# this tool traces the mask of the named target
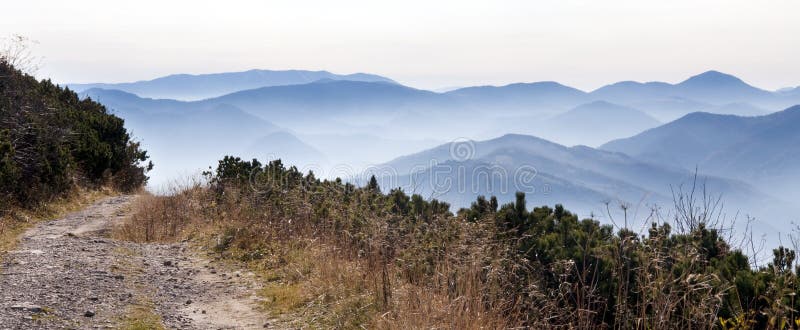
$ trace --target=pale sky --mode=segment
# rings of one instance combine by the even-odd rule
[[[129,1],[83,0],[73,1],[3,0],[0,6],[0,35],[21,34],[39,42],[34,51],[45,59],[37,76],[51,78],[57,82],[115,82],[141,80],[174,73],[206,73],[254,69],[293,69],[328,70],[337,73],[369,72],[384,75],[410,86],[428,88],[555,80],[587,91],[620,80],[679,82],[691,75],[712,69],[730,73],[767,90],[800,85],[800,1],[679,0],[659,1],[632,0],[472,1],[414,1],[297,0],[289,1]]]

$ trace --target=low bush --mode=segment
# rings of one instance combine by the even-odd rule
[[[195,237],[218,257],[239,261],[264,274],[266,305],[298,326],[345,328],[597,328],[781,328],[798,327],[797,270],[794,250],[776,249],[772,263],[756,268],[745,254],[730,245],[713,224],[692,215],[654,223],[643,236],[626,228],[615,228],[592,219],[581,220],[561,206],[528,208],[523,193],[513,202],[500,206],[495,199],[478,198],[472,206],[451,214],[449,204],[408,195],[397,188],[385,194],[374,184],[359,188],[345,182],[321,180],[275,161],[265,164],[226,156],[213,173],[208,173],[209,184],[168,196],[152,197],[144,200],[132,222],[123,231],[138,240],[173,240]]]

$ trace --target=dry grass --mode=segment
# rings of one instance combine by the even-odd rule
[[[261,276],[265,310],[282,320],[273,324],[283,328],[392,329],[625,328],[643,329],[680,328],[696,329],[757,327],[778,328],[795,318],[800,305],[795,299],[800,290],[795,250],[776,250],[774,262],[754,270],[743,252],[732,249],[720,234],[724,229],[707,220],[715,211],[714,203],[697,205],[678,197],[675,219],[648,218],[647,234],[601,225],[592,219],[580,220],[560,206],[528,209],[522,193],[515,202],[501,206],[479,199],[470,208],[451,214],[448,205],[396,190],[384,195],[375,185],[359,188],[344,183],[318,180],[274,161],[267,165],[226,157],[207,185],[189,184],[160,196],[145,195],[133,207],[133,216],[112,233],[117,238],[140,242],[170,242],[188,240],[215,259],[244,265]],[[135,318],[147,319],[146,303],[135,314]]]
[[[282,321],[288,326],[310,326],[318,328],[355,328],[367,324],[375,312],[375,305],[371,278],[366,276],[358,263],[338,257],[332,247],[306,240],[303,244],[292,244],[281,247],[277,255],[283,257],[278,264],[267,265],[263,263],[250,262],[251,267],[257,270],[267,282],[259,294],[263,297],[265,308],[275,314],[282,315]]]
[[[155,312],[152,306],[147,304],[133,304],[129,306],[125,317],[120,321],[119,328],[125,330],[161,330],[165,329],[161,323],[161,318]]]
[[[133,289],[136,294],[132,297],[132,301],[126,308],[124,312],[119,318],[116,323],[117,327],[124,330],[163,330],[162,319],[155,311],[153,302],[147,298],[155,293],[153,292],[145,292],[149,289],[141,283],[141,275],[143,270],[140,265],[132,261],[137,257],[142,257],[136,251],[123,247],[115,248],[115,254],[127,257],[117,259],[112,267],[114,272],[125,276],[124,285]]]
[[[19,236],[32,226],[39,222],[60,218],[69,213],[77,211],[97,201],[102,198],[112,196],[118,193],[109,189],[89,190],[81,188],[76,188],[68,196],[60,198],[49,203],[46,203],[34,209],[26,209],[14,208],[4,212],[0,218],[0,258],[6,253],[14,248],[18,242]]]
[[[523,237],[508,235],[491,214],[474,223],[455,216],[434,217],[421,220],[396,215],[377,205],[391,199],[363,190],[347,195],[349,202],[340,199],[342,193],[317,190],[287,189],[273,196],[195,185],[166,196],[148,196],[135,205],[133,218],[115,233],[118,237],[136,241],[172,241],[190,239],[218,259],[240,262],[262,276],[264,287],[259,293],[264,299],[264,307],[287,328],[476,329],[541,328],[608,328],[610,323],[620,328],[713,328],[720,321],[716,319],[729,286],[719,284],[717,275],[704,273],[707,263],[694,245],[681,243],[668,234],[646,238],[622,233],[587,241],[602,245],[575,245],[573,254],[544,263],[521,252],[518,240],[530,240],[533,235]],[[560,232],[550,228],[547,244],[555,244],[541,251],[561,253]],[[604,272],[597,271],[600,264],[605,263]]]
[[[115,229],[112,235],[116,238],[136,242],[162,242],[173,241],[188,234],[187,229],[197,230],[202,220],[199,216],[202,206],[201,202],[194,197],[202,192],[200,188],[195,186],[174,191],[171,195],[158,196],[147,193],[142,194],[132,207],[134,211],[129,221]]]
[[[304,222],[283,222],[259,211],[255,212],[231,192],[226,200],[214,200],[205,189],[194,186],[166,196],[145,196],[136,203],[131,220],[113,233],[118,238],[141,242],[154,241],[175,241],[189,238],[217,257],[241,261],[261,276],[265,283],[259,294],[264,300],[264,306],[272,315],[280,315],[281,322],[291,327],[336,328],[342,329],[365,328],[405,329],[412,328],[490,329],[506,328],[510,325],[491,304],[483,304],[484,282],[480,280],[481,268],[476,264],[442,264],[434,281],[421,270],[398,266],[379,251],[386,240],[374,238],[368,251],[354,250],[349,241]],[[457,284],[444,277],[462,272],[471,276],[456,276]],[[386,228],[376,228],[375,237],[387,236]],[[453,293],[453,285],[459,288]]]

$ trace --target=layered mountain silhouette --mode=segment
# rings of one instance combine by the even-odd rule
[[[175,75],[144,82],[103,86],[153,86],[158,90],[206,90],[222,88],[232,93],[199,101],[187,102],[141,98],[130,98],[131,94],[122,94],[106,91],[100,100],[113,108],[148,111],[179,111],[209,109],[221,104],[228,104],[294,131],[309,133],[385,135],[394,139],[427,138],[445,140],[465,135],[464,131],[475,132],[469,137],[488,137],[507,132],[518,132],[540,136],[569,145],[598,145],[614,139],[628,137],[652,126],[651,118],[664,123],[696,111],[751,116],[763,115],[800,102],[800,94],[793,91],[770,92],[754,87],[731,75],[713,71],[694,76],[678,84],[623,82],[612,84],[588,93],[553,82],[521,83],[497,87],[487,86],[463,88],[444,93],[437,93],[403,86],[383,77],[365,74],[353,75],[336,75],[323,71],[272,71],[255,70],[237,73],[201,75]],[[85,93],[99,96],[99,89],[87,89]],[[447,124],[455,118],[459,118],[459,125]],[[98,85],[73,86],[84,88]]]
[[[657,126],[661,124],[658,120],[643,112],[630,107],[622,106],[602,101],[596,101],[591,103],[585,104],[549,119],[543,129],[543,136],[566,145],[577,145],[582,144],[597,146],[618,136],[631,136],[643,131]]]
[[[328,160],[334,164],[346,164],[354,168],[358,168],[381,163],[401,155],[410,154],[444,143],[444,141],[429,139],[394,139],[368,134],[328,133],[317,133],[315,134],[299,134],[299,138],[318,149],[323,150]]]
[[[158,166],[150,174],[152,182],[158,185],[166,183],[173,179],[195,174],[213,164],[222,157],[231,153],[247,157],[270,158],[279,158],[298,163],[324,163],[326,158],[321,152],[304,143],[281,127],[229,104],[217,104],[204,107],[196,107],[192,103],[172,100],[147,99],[125,92],[113,90],[91,89],[82,94],[106,105],[115,114],[125,119],[125,125],[142,143]]]
[[[298,71],[293,75],[271,80],[269,84],[196,101],[150,98],[119,90],[92,88],[82,94],[104,104],[123,118],[150,150],[157,165],[156,175],[207,167],[222,155],[231,153],[262,158],[283,158],[299,166],[344,163],[355,170],[458,138],[485,139],[511,132],[538,136],[554,142],[516,135],[480,142],[479,157],[464,161],[461,165],[472,170],[498,165],[508,169],[532,163],[537,167],[537,187],[549,187],[551,194],[537,196],[542,204],[558,202],[579,204],[572,209],[597,212],[598,200],[621,200],[638,205],[648,201],[669,202],[668,187],[689,179],[695,168],[716,178],[711,182],[741,205],[749,200],[742,196],[767,196],[794,189],[785,183],[797,178],[791,165],[796,156],[793,145],[791,109],[765,117],[779,105],[800,101],[796,88],[773,93],[752,86],[733,76],[713,71],[697,75],[677,84],[621,82],[588,93],[553,82],[528,83],[462,88],[442,94],[403,86],[388,79],[372,75],[298,78]],[[202,79],[220,80],[203,89],[204,93],[224,85],[227,75],[202,75]],[[175,83],[174,92],[187,87],[194,76],[154,81]],[[255,86],[246,81],[226,86],[231,89]],[[474,196],[452,196],[452,201],[472,201]],[[603,146],[602,151],[585,147],[564,147],[574,145]],[[414,160],[425,160],[418,153]],[[712,114],[733,114],[751,117]],[[675,122],[659,125],[677,118]]]
[[[645,112],[663,121],[673,120],[689,113],[701,111],[713,113],[752,116],[761,115],[782,109],[800,102],[800,95],[772,92],[754,87],[734,76],[716,71],[710,71],[691,77],[681,83],[673,84],[658,82],[641,83],[629,81],[616,83],[599,88],[591,93],[594,98],[630,106]]]
[[[585,92],[554,82],[538,82],[534,83],[516,83],[498,87],[494,86],[483,86],[462,88],[444,93],[447,95],[473,106],[486,110],[490,110],[506,114],[515,114],[530,115],[534,113],[539,114],[551,114],[560,112],[590,101],[591,97]]]
[[[715,104],[720,103],[743,102],[768,103],[774,101],[774,94],[770,92],[751,86],[740,79],[734,76],[716,71],[709,71],[704,73],[694,76],[678,84],[672,86],[673,91],[677,96]]]
[[[150,80],[126,83],[102,83],[80,84],[68,84],[68,87],[78,92],[82,92],[93,88],[114,89],[124,91],[148,98],[162,98],[184,100],[195,100],[215,97],[234,92],[249,89],[272,86],[305,84],[324,79],[358,81],[395,83],[391,79],[376,75],[361,73],[342,75],[324,71],[288,70],[283,71],[263,70],[248,70],[250,71],[193,75],[187,74],[176,74]]]
[[[594,97],[612,102],[625,104],[647,100],[670,99],[686,99],[713,104],[724,104],[738,102],[753,102],[757,103],[777,101],[774,93],[754,87],[734,76],[716,71],[708,71],[691,77],[684,81],[677,84],[672,84],[661,82],[642,83],[630,81],[616,83],[599,88],[591,93]]]
[[[403,187],[406,191],[439,198],[460,206],[466,206],[479,195],[497,195],[501,201],[511,201],[516,191],[524,191],[532,205],[550,205],[561,203],[585,216],[607,216],[606,202],[614,213],[622,203],[645,215],[655,206],[672,206],[674,193],[682,186],[686,189],[695,183],[695,172],[678,167],[639,160],[622,153],[606,151],[583,146],[567,147],[531,136],[510,134],[495,139],[446,144],[414,154],[397,158],[377,168],[376,173],[383,178],[383,187]],[[712,176],[701,176],[699,180],[714,195],[723,194],[728,202],[743,210],[763,212],[763,206],[781,204],[743,181]],[[459,148],[466,148],[469,152],[459,152]]]
[[[670,123],[647,131],[630,138],[613,141],[601,146],[605,150],[623,152],[634,157],[654,163],[691,168],[697,167],[701,172],[741,179],[752,183],[768,193],[793,198],[800,197],[794,184],[800,177],[800,168],[797,164],[800,159],[800,133],[797,129],[800,125],[800,106],[795,106],[782,111],[765,116],[745,117],[704,113],[693,113]]]
[[[406,111],[437,110],[450,109],[454,104],[452,99],[444,95],[391,83],[335,80],[322,80],[307,84],[266,87],[238,92],[195,103],[200,106],[208,106],[218,104],[231,104],[251,113],[273,121],[290,123],[307,122],[308,116],[318,119],[333,118],[343,121],[353,120],[363,122],[384,122],[393,117]]]

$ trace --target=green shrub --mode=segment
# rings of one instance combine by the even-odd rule
[[[104,106],[89,99],[81,100],[76,93],[53,84],[50,80],[39,81],[4,62],[0,62],[0,202],[0,208],[6,208],[12,204],[29,207],[66,193],[76,184],[90,187],[108,184],[120,190],[133,190],[143,185],[147,181],[146,172],[152,168],[152,164],[144,164],[149,156],[131,138],[124,126],[123,120],[107,112]]]

